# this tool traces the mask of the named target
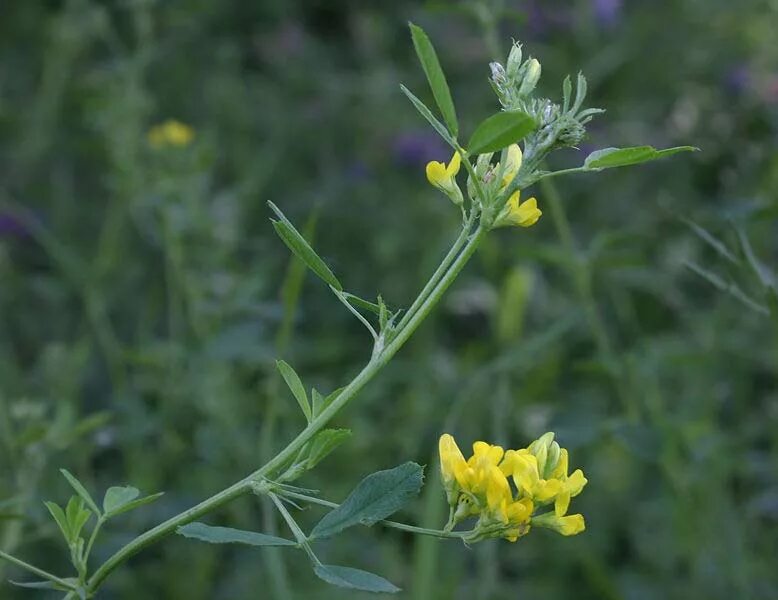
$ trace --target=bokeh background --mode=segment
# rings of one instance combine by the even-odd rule
[[[137,533],[249,473],[302,426],[297,406],[274,372],[274,358],[290,361],[308,382],[326,393],[345,383],[366,360],[370,345],[364,331],[320,282],[296,266],[268,223],[270,198],[301,226],[348,288],[368,298],[380,292],[392,306],[408,305],[457,232],[459,213],[424,180],[424,164],[449,154],[399,91],[400,82],[430,100],[405,24],[411,19],[427,29],[446,69],[465,134],[498,107],[487,82],[489,62],[515,38],[543,63],[542,93],[558,99],[564,75],[582,70],[589,79],[589,105],[607,108],[580,149],[553,155],[556,169],[580,164],[589,151],[608,146],[693,144],[704,151],[638,167],[564,179],[533,190],[546,214],[533,229],[492,234],[442,304],[391,364],[335,422],[354,431],[353,439],[300,482],[338,502],[363,475],[410,460],[429,464],[427,487],[399,518],[437,528],[447,518],[434,462],[438,434],[450,430],[464,447],[479,438],[518,448],[551,428],[590,481],[574,506],[588,518],[586,534],[567,539],[539,530],[515,544],[488,541],[471,548],[377,528],[351,530],[318,548],[324,559],[378,572],[404,588],[402,598],[679,599],[778,599],[778,316],[770,286],[778,257],[778,49],[776,0],[613,0],[469,2],[259,1],[33,0],[3,3],[0,38],[0,547],[61,574],[67,573],[64,548],[41,501],[66,499],[70,491],[56,469],[67,466],[97,493],[117,483],[166,493],[163,499],[110,525],[94,554],[101,561]],[[175,537],[153,546],[116,573],[101,593],[102,598],[360,598],[316,580],[302,553],[213,546]],[[209,516],[210,523],[267,531],[282,526],[251,497]],[[152,148],[146,132],[165,119],[177,119],[195,130],[188,145]],[[1,598],[34,595],[1,583]],[[322,514],[311,508],[299,520],[309,526]],[[0,563],[2,580],[25,575]]]

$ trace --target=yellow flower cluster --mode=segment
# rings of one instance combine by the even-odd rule
[[[193,139],[195,134],[193,128],[176,120],[168,120],[160,124],[156,125],[149,130],[147,137],[150,145],[155,148],[159,148],[171,146],[176,147],[183,147],[189,145]]]
[[[523,449],[504,451],[502,447],[478,441],[473,444],[473,455],[466,460],[452,436],[446,433],[439,438],[439,449],[442,479],[451,511],[447,530],[468,517],[479,517],[471,541],[493,537],[501,537],[513,542],[530,531],[532,525],[553,529],[563,535],[575,535],[586,529],[582,514],[567,515],[571,499],[581,492],[587,481],[580,469],[568,474],[568,452],[554,441],[554,433],[548,432]],[[536,515],[537,510],[554,503],[554,510]]]
[[[426,167],[426,174],[429,182],[444,193],[457,205],[461,205],[463,201],[463,194],[456,181],[456,176],[460,170],[461,162],[460,154],[455,151],[449,164],[436,161],[429,162]],[[536,198],[530,198],[524,202],[520,202],[520,191],[516,190],[510,197],[496,218],[493,227],[514,226],[528,227],[535,224],[543,213],[538,209]],[[519,144],[512,144],[507,148],[505,164],[502,168],[499,163],[489,169],[484,175],[484,184],[490,185],[496,176],[500,177],[499,185],[495,183],[493,187],[494,192],[498,194],[507,188],[516,176],[521,168],[523,156]],[[479,166],[484,161],[487,165],[491,159],[491,154],[479,157]]]

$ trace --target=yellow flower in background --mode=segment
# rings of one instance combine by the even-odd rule
[[[529,532],[531,525],[553,529],[563,535],[574,535],[586,529],[583,515],[566,515],[571,499],[581,492],[587,481],[580,469],[568,475],[569,463],[568,452],[554,441],[554,434],[549,432],[522,449],[504,451],[502,447],[479,441],[473,443],[473,455],[466,460],[451,434],[443,434],[439,441],[440,462],[443,484],[451,510],[447,530],[468,517],[478,517],[476,527],[466,540],[471,542],[491,537],[501,537],[513,542]],[[536,515],[536,510],[554,502],[554,510]],[[516,488],[511,486],[509,478],[513,479]]]
[[[169,146],[176,147],[184,147],[189,145],[194,138],[195,133],[193,128],[176,120],[171,119],[154,126],[148,131],[147,136],[150,145],[155,148],[160,148]]]
[[[542,212],[537,206],[537,200],[533,196],[524,202],[520,202],[520,190],[516,190],[511,196],[500,214],[495,221],[494,227],[514,226],[529,227],[535,224],[541,216]]]
[[[455,204],[460,205],[463,203],[463,197],[460,189],[456,182],[456,176],[460,170],[461,160],[459,153],[455,151],[448,165],[437,161],[431,161],[426,166],[426,175],[429,182],[434,186],[446,194]]]

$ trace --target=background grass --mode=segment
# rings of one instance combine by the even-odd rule
[[[70,493],[56,469],[67,466],[95,491],[126,482],[165,498],[112,524],[94,553],[100,561],[145,527],[178,512],[249,472],[303,425],[296,404],[274,374],[274,358],[283,357],[323,393],[343,385],[365,360],[370,340],[319,281],[301,274],[268,223],[270,198],[315,238],[316,246],[349,289],[368,297],[380,292],[392,306],[408,305],[455,235],[459,214],[423,178],[426,160],[447,158],[448,152],[399,92],[400,81],[429,99],[405,24],[411,19],[428,29],[449,78],[465,135],[497,105],[487,83],[488,61],[514,37],[544,65],[540,91],[558,98],[563,76],[581,70],[589,77],[589,105],[607,108],[580,149],[554,155],[556,169],[579,164],[589,151],[606,146],[694,144],[704,152],[634,168],[564,179],[533,191],[545,213],[536,228],[493,233],[439,309],[384,373],[336,421],[355,437],[302,482],[338,502],[368,472],[413,460],[429,463],[427,487],[401,518],[435,528],[446,520],[434,456],[438,434],[450,430],[464,447],[477,438],[518,447],[551,428],[590,481],[576,505],[587,517],[587,533],[567,540],[540,530],[514,544],[489,542],[470,548],[376,528],[351,531],[320,546],[323,559],[377,571],[403,587],[406,598],[778,599],[778,410],[776,305],[769,287],[778,252],[778,46],[773,42],[778,9],[774,0],[522,1],[491,4],[333,1],[49,1],[10,2],[0,25],[0,548],[65,574],[64,550],[41,501]],[[345,594],[316,580],[301,554],[216,547],[173,537],[138,556],[112,577],[101,598],[342,598]],[[208,518],[208,522],[269,531],[279,525],[249,497]],[[195,143],[184,149],[152,150],[145,139],[148,128],[170,117],[195,127]],[[3,583],[2,598],[28,596]],[[321,513],[311,508],[300,520],[310,526]],[[0,563],[3,579],[24,575]]]

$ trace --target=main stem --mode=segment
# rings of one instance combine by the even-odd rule
[[[329,405],[295,438],[269,462],[246,477],[195,506],[173,517],[138,536],[119,550],[97,569],[89,580],[87,590],[90,595],[94,594],[108,575],[122,563],[146,547],[174,532],[177,528],[219,507],[249,491],[251,482],[271,475],[296,455],[304,445],[319,431],[382,369],[410,337],[432,310],[475,252],[486,232],[485,228],[479,225],[469,238],[465,246],[434,288],[418,307],[416,311],[382,351],[374,355],[368,363]]]

